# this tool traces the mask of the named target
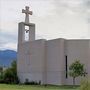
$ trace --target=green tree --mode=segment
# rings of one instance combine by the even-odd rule
[[[0,77],[2,75],[3,69],[4,68],[0,67]]]
[[[11,63],[11,67],[5,70],[4,73],[4,80],[8,83],[17,83],[18,82],[17,71],[17,66],[16,61],[14,61]]]
[[[0,82],[2,82],[3,78],[3,67],[0,67]]]
[[[4,70],[2,69],[4,68],[0,67],[0,73]]]
[[[83,76],[87,75],[86,74],[86,72],[84,68],[84,64],[83,64],[79,62],[81,61],[77,60],[69,66],[69,74],[72,78],[73,76],[73,85],[75,85],[75,81],[76,77]]]
[[[7,83],[12,83],[14,78],[13,70],[12,72],[11,68],[8,68],[8,69],[4,71],[4,81]]]

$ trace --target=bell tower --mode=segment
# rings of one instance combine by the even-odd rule
[[[18,76],[21,81],[22,82],[26,81],[24,79],[23,73],[27,72],[28,68],[28,66],[30,62],[31,58],[30,60],[31,56],[30,51],[31,44],[31,41],[35,41],[35,24],[29,22],[29,15],[32,15],[32,11],[29,11],[29,7],[28,6],[24,7],[27,9],[23,10],[25,9],[22,9],[22,13],[25,13],[26,17],[25,18],[25,22],[20,22],[18,25],[18,47],[17,62],[17,70]],[[26,76],[25,78],[27,78]],[[22,81],[23,79],[24,81]]]
[[[35,24],[31,23],[20,22],[18,28],[19,26],[18,31],[18,45],[20,43],[24,43],[30,41],[34,41],[35,39]]]
[[[35,39],[35,24],[31,23],[29,23],[29,15],[32,15],[32,11],[29,11],[29,7],[28,6],[24,7],[27,9],[23,10],[25,9],[22,9],[22,13],[25,13],[26,17],[25,18],[25,22],[20,22],[18,25],[18,44],[27,42],[32,41],[36,40]]]

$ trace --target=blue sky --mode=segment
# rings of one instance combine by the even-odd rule
[[[22,13],[20,12],[26,7],[24,6],[29,6],[32,11],[33,11],[33,15],[31,16],[30,17],[30,22],[35,23],[36,25],[36,39],[40,39],[42,38],[46,39],[63,38],[68,38],[66,39],[74,38],[72,39],[81,38],[85,39],[89,38],[90,35],[88,19],[90,15],[89,13],[90,11],[90,4],[89,2],[90,0],[0,0],[0,13],[1,11],[0,20],[0,50],[3,49],[10,49],[17,50],[17,46],[18,28],[18,23],[22,21],[24,21],[25,17],[26,16]]]

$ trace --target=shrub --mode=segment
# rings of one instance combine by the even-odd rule
[[[86,79],[81,81],[80,90],[90,90],[90,81]]]
[[[40,85],[41,83],[41,81],[37,82],[38,81],[29,81],[27,78],[24,83],[26,85]]]

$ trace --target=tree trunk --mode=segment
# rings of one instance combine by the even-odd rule
[[[75,85],[75,77],[73,77],[73,85]]]

